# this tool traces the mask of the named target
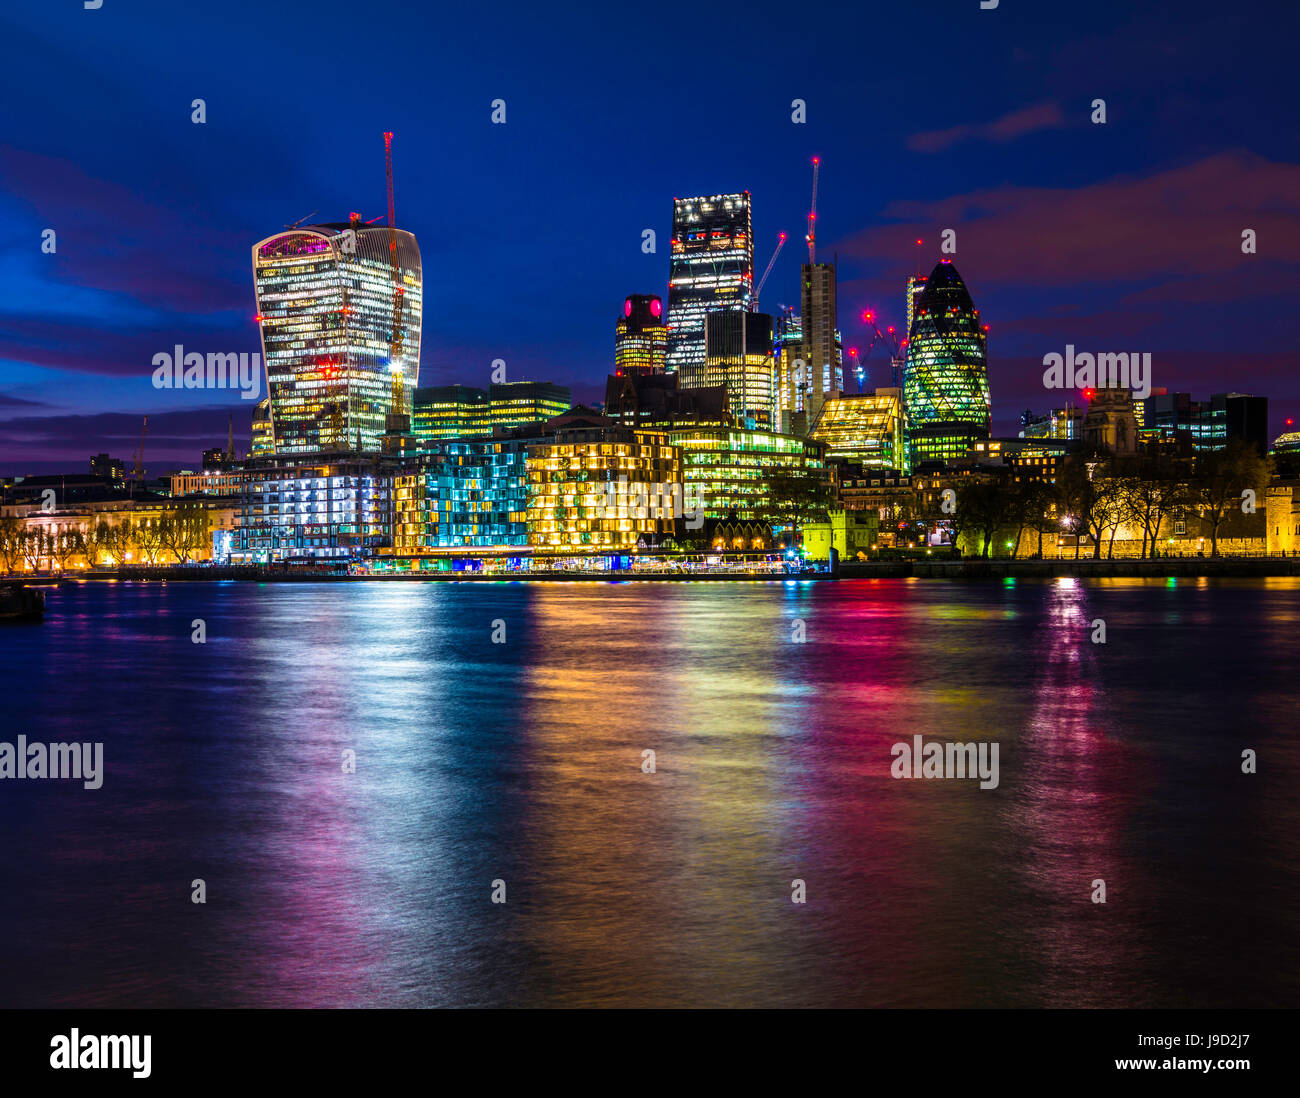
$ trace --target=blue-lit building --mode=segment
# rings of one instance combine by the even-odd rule
[[[441,549],[461,547],[487,548],[527,545],[528,476],[526,466],[528,439],[481,439],[463,440],[427,440],[394,481],[393,555],[411,557]]]

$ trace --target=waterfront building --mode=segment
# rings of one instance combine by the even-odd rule
[[[677,515],[683,510],[681,454],[663,431],[626,427],[612,419],[580,406],[546,424],[547,438],[528,447],[528,537],[532,547],[564,552],[624,552],[657,547],[676,534]]]
[[[806,523],[803,528],[803,546],[807,560],[829,560],[832,549],[840,560],[867,559],[877,547],[880,524],[879,516],[871,510],[830,510],[824,520]]]
[[[750,196],[747,192],[674,200],[668,307],[667,371],[680,373],[683,387],[708,384],[699,376],[704,367],[706,355],[704,317],[714,311],[749,311],[752,305],[753,279],[753,246]]]
[[[669,441],[681,452],[681,467],[687,498],[699,502],[707,518],[734,518],[780,524],[783,501],[775,497],[781,493],[810,500],[829,498],[831,476],[826,464],[824,447],[813,440],[762,430],[731,427],[681,426],[668,430]]]
[[[281,455],[246,462],[246,477],[236,510],[230,558],[237,563],[270,563],[306,559],[343,561],[373,555],[379,546],[388,544],[391,534],[391,492],[396,463],[378,454],[357,452],[322,453],[309,460]]]
[[[991,420],[985,332],[966,285],[951,262],[945,259],[936,264],[916,302],[915,314],[910,327],[904,385],[913,465],[926,461],[950,461],[966,454],[975,440],[989,437]]]
[[[869,394],[841,394],[826,401],[812,429],[811,437],[825,445],[828,458],[858,462],[869,467],[909,471],[910,465],[907,442],[907,423],[900,389],[880,388]]]
[[[737,422],[747,427],[770,429],[775,425],[775,398],[773,344],[773,318],[767,314],[733,311],[710,313],[706,317],[706,356],[703,370],[697,377],[702,387],[725,386],[730,412]]]
[[[394,282],[387,226],[365,226],[356,220],[290,229],[257,242],[252,249],[254,284],[268,391],[273,448],[277,454],[305,454],[331,449],[377,450],[393,403],[394,374],[400,374],[402,390],[408,395],[418,383],[422,305],[420,250],[412,233],[396,230],[399,278],[402,291],[400,361],[391,363],[394,310]]]
[[[432,440],[394,477],[394,512],[392,554],[413,557],[429,554],[433,550],[461,547],[495,548],[528,545],[528,506],[527,439],[508,439]]]
[[[630,374],[663,374],[666,369],[668,338],[668,329],[664,322],[661,298],[657,295],[633,294],[626,298],[622,314],[617,320],[615,339],[615,377]]]

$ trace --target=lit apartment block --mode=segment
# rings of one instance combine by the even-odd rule
[[[569,424],[555,424],[555,436],[528,448],[528,533],[530,546],[561,551],[625,552],[653,546],[676,532],[674,512],[682,507],[682,469],[679,451],[671,445],[666,432],[622,427],[606,417],[574,413]]]
[[[390,538],[392,466],[373,455],[340,453],[305,462],[278,456],[248,462],[243,473],[246,478],[236,511],[231,552],[232,561],[246,563],[273,563],[293,559],[344,560],[370,556]]]
[[[528,544],[528,477],[526,464],[529,439],[440,441],[431,443],[394,478],[393,554],[412,557],[447,548],[524,546]]]
[[[414,389],[418,380],[422,306],[420,253],[413,234],[397,230],[398,279],[402,293],[400,362],[391,363],[395,288],[387,228],[353,222],[302,227],[276,234],[253,245],[252,262],[275,453],[300,454],[336,449],[378,450],[392,402],[393,373],[401,373],[406,393]]]

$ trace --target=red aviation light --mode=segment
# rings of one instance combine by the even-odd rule
[[[258,314],[260,315],[255,315],[255,322],[260,324],[266,319],[265,316]]]
[[[1083,395],[1086,400],[1091,401],[1095,395],[1095,389],[1091,388],[1085,388],[1083,391]]]

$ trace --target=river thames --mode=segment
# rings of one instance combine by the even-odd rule
[[[78,583],[49,591],[45,623],[2,629],[7,740],[104,743],[103,787],[35,779],[1,781],[0,1006],[524,1006],[1231,1007],[1300,1005],[1299,580],[1290,580],[806,581],[663,583]],[[913,738],[998,744],[1000,781],[894,779],[891,749]],[[191,903],[192,881],[204,881],[206,904]],[[1257,753],[1257,773],[1243,773],[1244,750]]]

